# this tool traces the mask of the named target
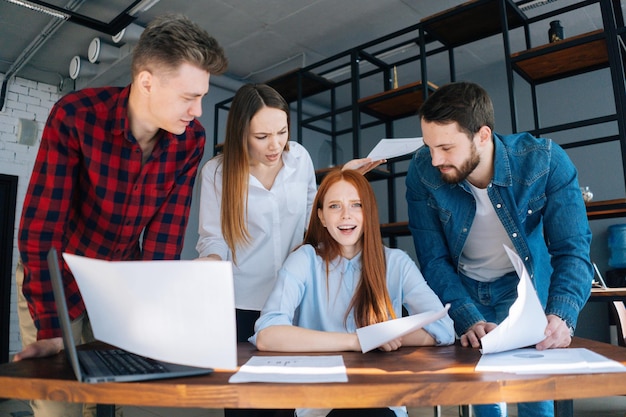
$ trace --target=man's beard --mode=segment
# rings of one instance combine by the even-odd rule
[[[475,145],[472,142],[471,152],[470,156],[464,161],[460,168],[457,168],[453,166],[446,166],[444,165],[437,168],[445,167],[446,168],[453,168],[454,171],[451,173],[441,173],[441,176],[444,182],[451,184],[457,184],[462,182],[473,172],[480,162],[480,156],[477,154]]]

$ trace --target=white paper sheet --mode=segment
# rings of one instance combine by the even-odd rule
[[[547,374],[613,372],[626,372],[626,367],[620,363],[607,358],[585,348],[573,348],[551,349],[540,351],[533,348],[523,348],[485,355],[480,358],[475,370],[482,372],[507,372],[523,374]]]
[[[447,303],[443,310],[436,312],[431,311],[400,318],[370,325],[357,329],[356,331],[361,347],[363,353],[370,351],[392,340],[415,331],[445,316],[451,306]]]
[[[236,333],[232,268],[231,262],[209,261],[142,261],[114,262],[92,259],[69,254],[62,254],[77,282],[88,312],[95,338],[99,340],[137,354],[168,362],[194,366],[221,369],[237,369]]]
[[[394,158],[414,152],[423,145],[423,140],[420,136],[415,138],[405,138],[381,139],[373,149],[367,156],[374,161]]]
[[[253,356],[234,374],[229,379],[229,383],[264,382],[291,383],[314,383],[337,382],[348,382],[347,371],[343,361],[343,357],[339,355],[332,355],[328,356]]]
[[[493,330],[481,338],[482,353],[487,354],[525,347],[538,343],[545,339],[545,329],[547,325],[547,318],[523,262],[515,252],[504,245],[505,250],[511,261],[520,279],[517,289],[518,297],[510,308],[508,317]]]

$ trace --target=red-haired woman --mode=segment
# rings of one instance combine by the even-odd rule
[[[250,340],[261,350],[286,352],[319,351],[360,351],[361,347],[356,334],[356,328],[402,316],[402,306],[411,314],[444,309],[442,303],[427,284],[416,265],[404,251],[385,247],[382,243],[376,200],[370,184],[360,173],[350,170],[336,170],[326,176],[319,188],[303,245],[290,254],[279,272],[277,281],[256,324],[256,333]],[[447,316],[414,332],[378,347],[384,351],[392,351],[404,346],[446,345],[455,342],[452,320]],[[326,415],[331,416],[364,415],[365,410],[325,410],[297,409],[297,417]],[[404,406],[368,411],[377,416],[407,416]]]

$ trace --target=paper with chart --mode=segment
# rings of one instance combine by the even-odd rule
[[[224,261],[201,262],[195,261],[105,261],[64,253],[63,257],[73,273],[85,304],[96,339],[140,355],[163,361],[192,366],[223,369],[237,369],[237,350],[232,263]]]
[[[373,149],[366,157],[370,158],[375,161],[397,157],[414,152],[423,145],[423,141],[422,137],[418,137],[414,138],[405,138],[381,139]]]
[[[229,379],[229,383],[266,382],[289,383],[311,383],[344,382],[348,381],[346,368],[341,355],[329,355],[325,356],[253,356],[234,374]]]
[[[392,340],[410,333],[444,317],[450,308],[450,304],[448,304],[441,310],[436,312],[430,311],[374,324],[356,329],[356,331],[361,347],[363,353],[370,351]]]
[[[564,348],[539,351],[534,348],[524,348],[489,354],[482,356],[474,370],[482,372],[508,372],[522,374],[549,374],[609,372],[626,372],[626,367],[619,362],[610,359],[584,348]]]
[[[517,289],[518,297],[510,308],[508,317],[493,330],[481,338],[482,354],[490,354],[530,346],[540,342],[545,339],[545,331],[547,324],[547,318],[523,262],[515,252],[504,245],[505,250],[515,269],[520,279]]]

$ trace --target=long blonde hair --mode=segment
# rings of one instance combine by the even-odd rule
[[[344,317],[345,322],[350,311],[354,309],[355,321],[358,327],[385,321],[391,318],[396,318],[387,288],[386,277],[386,263],[379,223],[379,218],[375,196],[370,184],[359,172],[351,170],[342,171],[338,169],[327,174],[320,185],[315,198],[308,228],[303,243],[312,245],[318,255],[326,262],[327,280],[330,262],[341,255],[341,246],[329,233],[319,218],[317,210],[323,208],[324,199],[330,187],[341,180],[346,181],[355,187],[360,197],[363,213],[363,228],[361,261],[362,265],[361,277],[352,299]]]
[[[287,116],[287,126],[290,126],[290,111],[289,106],[282,96],[274,89],[264,84],[246,84],[239,89],[233,98],[227,119],[226,130],[222,159],[223,167],[221,213],[221,229],[225,241],[232,253],[233,260],[236,264],[236,252],[238,247],[249,244],[252,238],[248,230],[247,223],[249,172],[250,157],[248,151],[248,137],[251,120],[258,111],[265,107],[269,107],[283,110]],[[289,151],[288,141],[283,150]]]

